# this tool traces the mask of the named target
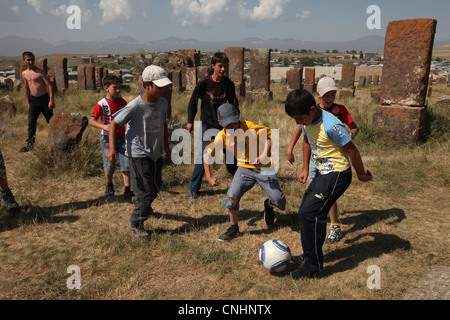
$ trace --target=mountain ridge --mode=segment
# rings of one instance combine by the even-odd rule
[[[29,39],[16,36],[8,36],[0,38],[0,56],[19,56],[25,51],[31,51],[37,55],[77,53],[104,54],[116,54],[146,50],[151,52],[168,51],[183,49],[196,49],[200,51],[214,51],[223,50],[228,47],[263,48],[269,48],[283,50],[299,50],[303,49],[322,52],[336,50],[343,52],[353,50],[367,52],[384,51],[384,37],[374,35],[364,37],[356,40],[329,42],[306,41],[289,38],[273,38],[266,40],[255,37],[249,37],[241,40],[227,41],[203,41],[195,39],[186,39],[175,37],[171,37],[158,40],[145,42],[139,41],[130,36],[119,36],[113,39],[109,39],[93,41],[61,41],[52,44],[40,39]],[[450,44],[450,40],[435,41],[435,46],[445,45]]]

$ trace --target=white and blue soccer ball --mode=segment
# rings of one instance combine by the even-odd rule
[[[259,256],[261,264],[267,269],[273,272],[280,272],[286,269],[290,262],[291,258],[291,253],[289,247],[283,242],[279,240],[270,240],[263,244],[259,251]]]

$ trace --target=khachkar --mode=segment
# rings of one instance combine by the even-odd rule
[[[264,100],[270,100],[273,98],[273,94],[270,90],[270,49],[264,48],[259,49],[251,49],[250,58],[250,91],[246,91],[246,95],[251,101]]]
[[[426,126],[426,119],[427,109],[425,104],[427,95],[428,79],[430,71],[432,52],[437,21],[432,19],[414,19],[410,20],[393,21],[388,24],[385,43],[384,60],[380,92],[380,101],[382,105],[378,106],[373,115],[373,124],[374,128],[386,134],[393,139],[400,142],[413,143],[421,141],[424,137]]]
[[[228,70],[229,74],[229,78],[234,82],[236,89],[236,95],[239,97],[245,97],[245,93],[244,70],[244,57],[245,47],[227,47],[226,53],[229,59],[229,66]]]

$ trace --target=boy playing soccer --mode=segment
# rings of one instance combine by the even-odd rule
[[[264,201],[264,219],[267,225],[272,225],[274,221],[274,215],[273,208],[277,207],[282,210],[285,210],[286,204],[286,199],[280,187],[275,171],[272,167],[271,150],[271,129],[257,125],[249,121],[239,121],[239,111],[232,105],[228,103],[221,105],[218,109],[217,115],[219,123],[223,128],[215,138],[205,147],[204,158],[204,162],[205,174],[211,186],[218,186],[219,182],[211,176],[210,164],[212,156],[216,156],[225,149],[233,153],[237,160],[237,170],[235,174],[231,185],[227,193],[227,197],[221,203],[229,210],[231,226],[226,232],[219,237],[219,241],[227,241],[239,235],[238,217],[239,209],[239,204],[241,197],[257,183],[261,186],[269,198]]]
[[[347,125],[350,129],[349,135],[353,140],[359,132],[359,128],[353,120],[345,106],[334,103],[337,91],[337,87],[334,80],[330,77],[324,77],[319,80],[317,87],[317,96],[320,102],[317,106],[337,117],[341,122]],[[330,219],[330,233],[326,240],[327,243],[331,243],[339,241],[342,236],[342,232],[338,220],[338,214],[337,203],[334,203],[331,208],[329,213]],[[287,151],[287,157],[289,162],[293,163],[295,160],[293,153],[293,148],[300,137],[302,133],[302,128],[300,124],[294,133]],[[309,173],[306,184],[306,190],[316,175],[316,168],[311,158],[309,165]]]
[[[24,62],[27,66],[27,70],[23,71],[22,75],[25,91],[25,95],[28,105],[28,134],[27,145],[19,150],[22,152],[26,152],[31,151],[34,147],[37,122],[39,116],[42,112],[48,124],[53,115],[53,109],[55,108],[53,88],[47,75],[44,71],[35,66],[35,57],[33,53],[27,51],[23,53],[22,57]]]
[[[188,107],[188,121],[187,128],[190,133],[193,129],[193,125],[197,112],[198,99],[201,99],[201,120],[202,126],[201,131],[203,136],[207,130],[212,129],[221,130],[222,128],[217,120],[217,110],[219,106],[225,103],[230,103],[239,111],[239,104],[236,95],[235,86],[233,82],[226,76],[229,63],[229,59],[224,52],[216,52],[211,60],[211,74],[198,82],[190,99]],[[209,142],[202,139],[202,152],[196,160],[194,170],[191,181],[189,193],[189,197],[194,199],[198,197],[201,184],[204,173],[204,169],[202,161],[202,156],[205,145]],[[227,171],[233,176],[237,168],[234,160],[232,163],[227,164]]]
[[[118,77],[114,75],[109,75],[103,79],[103,85],[107,96],[98,102],[93,111],[90,118],[89,123],[92,127],[101,129],[100,144],[102,151],[103,166],[107,185],[105,192],[106,197],[114,195],[113,175],[115,171],[116,161],[109,162],[107,156],[109,149],[109,134],[112,120],[114,119],[112,115],[127,105],[126,101],[120,96],[120,91],[122,84],[122,80]],[[117,150],[121,170],[124,182],[124,198],[131,200],[134,195],[130,188],[130,171],[127,157],[125,155],[125,127],[118,125],[115,137],[115,143]],[[97,121],[101,117],[101,124]]]
[[[172,83],[167,77],[166,72],[160,66],[152,65],[143,70],[142,78],[145,92],[132,101],[124,108],[114,114],[109,137],[110,148],[107,157],[109,161],[114,161],[116,156],[115,134],[117,125],[124,126],[128,124],[126,132],[126,154],[129,158],[131,178],[131,182],[135,196],[133,200],[135,206],[130,218],[131,230],[131,235],[137,238],[145,239],[150,236],[148,232],[144,227],[144,223],[153,211],[151,207],[152,202],[156,199],[162,184],[162,161],[163,151],[169,159],[171,155],[168,140],[168,131],[166,122],[168,107],[168,102],[163,97],[167,86]]]
[[[305,261],[303,268],[293,271],[293,277],[312,277],[323,268],[323,255],[322,248],[326,235],[327,215],[331,207],[350,185],[352,177],[351,164],[353,166],[360,181],[369,181],[374,178],[369,171],[365,171],[359,151],[353,143],[343,124],[336,117],[317,106],[314,98],[307,90],[295,90],[290,93],[286,99],[285,110],[287,114],[302,126],[304,136],[303,141],[303,169],[299,176],[300,182],[306,183],[309,172],[309,164],[311,155],[317,169],[317,173],[304,195],[299,211],[299,220],[303,253],[302,257]]]

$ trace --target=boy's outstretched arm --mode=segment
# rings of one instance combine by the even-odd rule
[[[302,171],[299,175],[298,178],[301,184],[302,183],[306,183],[309,173],[309,165],[311,154],[311,147],[306,136],[306,134],[303,139],[303,167]]]
[[[342,148],[349,156],[352,164],[357,174],[358,179],[361,181],[370,181],[374,178],[372,174],[369,170],[365,171],[365,170],[359,151],[355,145],[354,146],[353,142],[349,142],[349,143],[342,147]]]
[[[293,150],[298,140],[302,134],[302,128],[300,124],[297,129],[295,131],[291,139],[287,152],[287,159],[292,165],[295,161],[295,158],[293,152]]]
[[[205,171],[205,175],[207,179],[211,186],[219,186],[219,183],[217,179],[212,177],[211,175],[210,164],[210,156],[208,152],[205,152],[203,156],[203,162]]]

